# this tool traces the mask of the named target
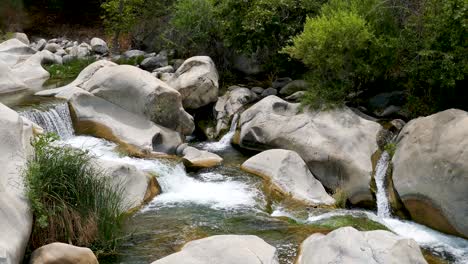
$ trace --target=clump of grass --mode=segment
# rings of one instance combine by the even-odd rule
[[[92,165],[91,161],[93,157],[86,152],[68,147],[53,145],[58,136],[51,134],[37,136],[32,142],[35,152],[33,156],[28,160],[26,169],[24,171],[26,192],[31,204],[34,216],[33,229],[31,240],[32,249],[36,248],[49,243],[58,241],[91,248],[99,253],[112,253],[117,247],[125,216],[122,210],[123,206],[123,191],[122,186],[111,183],[111,179]]]
[[[335,200],[335,207],[338,208],[346,208],[346,203],[348,198],[348,194],[347,193],[343,188],[339,187],[337,188],[336,188],[332,196]]]
[[[82,70],[92,63],[95,62],[95,58],[88,58],[84,59],[75,59],[61,65],[60,64],[46,65],[45,68],[50,74],[50,80],[72,80],[76,78]]]

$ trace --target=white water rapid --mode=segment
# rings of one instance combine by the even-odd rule
[[[154,173],[158,176],[158,181],[162,189],[162,194],[156,197],[144,210],[150,210],[160,207],[169,207],[184,203],[208,206],[215,209],[237,209],[252,208],[256,206],[260,192],[255,188],[243,182],[230,179],[228,176],[213,172],[200,174],[200,179],[191,177],[186,172],[182,164],[160,160],[149,160],[127,157],[123,157],[114,151],[116,144],[105,140],[87,136],[77,136],[64,141],[64,143],[88,151],[101,159],[121,162],[131,164],[144,171]]]
[[[218,142],[213,142],[207,143],[203,145],[203,148],[208,151],[220,151],[225,149],[229,147],[231,143],[231,141],[236,131],[239,117],[239,114],[235,114],[233,117],[230,128],[229,132],[224,135]]]
[[[58,104],[48,109],[43,111],[36,109],[31,110],[22,112],[20,114],[43,128],[47,132],[53,132],[57,134],[62,139],[66,139],[71,138],[74,134],[72,123],[68,106],[65,102],[61,104]]]

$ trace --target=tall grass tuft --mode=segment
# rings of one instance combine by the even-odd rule
[[[76,245],[89,247],[99,253],[113,253],[118,243],[125,215],[122,210],[123,200],[123,191],[122,186],[111,183],[111,179],[92,165],[92,157],[86,152],[69,147],[57,146],[54,142],[58,137],[52,134],[37,136],[32,142],[35,153],[28,161],[24,171],[26,191],[31,204],[34,215],[33,231],[30,244],[33,249],[48,243],[59,241]]]

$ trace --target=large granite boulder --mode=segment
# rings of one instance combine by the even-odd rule
[[[36,51],[16,38],[14,38],[0,43],[0,59],[7,65],[11,67],[24,60],[36,53]]]
[[[21,263],[30,236],[32,225],[32,215],[27,198],[24,193],[23,181],[21,170],[26,165],[26,159],[32,152],[30,141],[33,135],[33,128],[32,123],[22,118],[14,111],[0,103],[0,162],[1,166],[0,181],[0,263],[11,264]]]
[[[221,97],[217,100],[214,110],[216,115],[217,123],[216,128],[215,137],[219,136],[221,132],[230,129],[230,122],[233,116],[244,108],[248,104],[252,102],[257,99],[257,95],[253,92],[247,88],[241,87],[235,87],[229,90]]]
[[[140,64],[141,68],[148,71],[152,71],[157,68],[168,66],[168,59],[167,52],[161,52],[155,56],[149,57],[143,60]]]
[[[159,188],[153,188],[158,185],[154,176],[151,176],[139,170],[133,165],[120,162],[98,159],[93,162],[96,164],[97,168],[103,171],[112,179],[112,183],[116,186],[122,188],[123,192],[123,206],[122,210],[127,211],[140,206],[144,203],[149,201],[156,195],[160,193]]]
[[[165,83],[152,76],[150,73],[133,66],[127,65],[118,65],[120,66],[102,67],[99,69],[85,82],[79,87],[84,89],[135,114],[144,116],[155,123],[176,131],[180,132],[185,135],[190,135],[194,129],[194,125],[193,118],[182,108],[182,99],[180,93],[173,89]]]
[[[300,105],[287,102],[275,96],[269,96],[254,105],[242,113],[240,120],[241,131],[239,137],[235,137],[235,142],[244,148],[263,151],[267,149],[278,148],[296,151],[306,163],[313,174],[324,186],[331,189],[342,188],[348,195],[349,200],[354,204],[373,201],[369,186],[373,169],[371,157],[378,149],[377,136],[382,128],[378,123],[363,119],[348,108],[344,108],[324,111],[310,111],[306,109],[300,109]]]
[[[0,94],[14,92],[26,89],[27,87],[22,80],[15,76],[8,65],[7,65],[2,61],[0,59]]]
[[[41,51],[31,56],[24,61],[21,62],[10,68],[16,77],[26,83],[30,83],[43,82],[49,78],[50,76],[49,72],[42,67],[42,63],[51,62],[61,63],[61,59],[56,58],[53,54],[46,50]]]
[[[316,233],[307,238],[302,244],[300,250],[300,254],[296,263],[299,264],[326,264],[330,263],[351,264],[359,263],[376,264],[388,263],[411,264],[427,264],[418,245],[414,240],[402,238],[388,231],[381,230],[361,232],[351,227],[344,227],[333,231],[327,235]]]
[[[257,236],[245,235],[217,235],[189,242],[184,246],[180,252],[168,256],[152,263],[153,264],[200,264],[205,263],[228,264],[279,264],[276,249]]]
[[[27,45],[31,44],[30,43],[28,36],[25,33],[17,32],[13,34],[13,37],[19,40],[23,43]]]
[[[294,199],[311,204],[325,204],[330,205],[336,202],[325,190],[321,183],[316,179],[300,156],[296,152],[282,149],[274,149],[268,150],[254,156],[246,161],[241,165],[241,169],[267,179],[273,185],[272,187],[285,195],[289,195]]]
[[[462,110],[450,109],[433,115],[412,120],[403,129],[398,136],[396,151],[392,160],[393,164],[393,182],[396,190],[413,220],[444,232],[468,238],[468,150],[468,113]]]
[[[182,94],[183,106],[187,109],[196,109],[213,102],[216,102],[218,98],[218,93],[219,85],[218,81],[219,77],[214,63],[210,57],[204,56],[197,56],[188,59],[178,68],[173,77],[166,82],[171,86]]]
[[[80,92],[75,92],[70,98],[69,103],[74,127],[77,133],[88,134],[115,142],[121,146],[126,151],[131,154],[138,156],[147,156],[154,152],[158,152],[170,154],[175,154],[177,146],[182,143],[182,139],[178,133],[164,127],[159,126],[148,120],[140,116],[127,111],[126,110],[103,99],[84,91]]]
[[[60,263],[65,264],[98,264],[98,260],[94,254],[89,248],[79,247],[63,243],[56,242],[43,246],[39,248],[34,251],[31,257],[30,264],[56,264]]]

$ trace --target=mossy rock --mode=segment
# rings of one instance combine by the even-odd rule
[[[387,227],[379,223],[364,217],[356,217],[347,215],[345,216],[336,216],[319,221],[315,223],[317,225],[321,227],[332,229],[332,230],[347,226],[350,226],[360,231],[384,230],[389,231]]]

